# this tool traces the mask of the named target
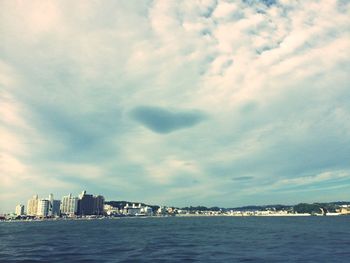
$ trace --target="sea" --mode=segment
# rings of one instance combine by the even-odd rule
[[[0,262],[133,262],[331,262],[350,262],[350,216],[322,217],[316,216],[298,217],[223,217],[163,217],[81,220],[37,221],[25,222],[0,222]]]

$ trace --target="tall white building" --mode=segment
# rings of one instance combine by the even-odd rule
[[[24,205],[20,204],[18,204],[15,209],[15,212],[17,216],[25,215],[24,214]]]
[[[34,195],[33,198],[29,199],[27,205],[27,215],[31,216],[35,216],[37,214],[38,206],[38,195]]]
[[[38,199],[37,216],[41,216],[44,217],[48,216],[49,211],[50,201],[46,199],[40,199],[39,201]]]
[[[61,213],[67,215],[73,215],[77,214],[78,210],[78,197],[73,197],[72,194],[67,195],[69,196],[63,196],[61,203]]]

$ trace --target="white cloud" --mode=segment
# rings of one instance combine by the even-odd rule
[[[95,165],[87,164],[76,163],[72,164],[61,163],[55,163],[51,165],[50,164],[50,169],[54,170],[56,174],[61,174],[72,177],[79,178],[86,180],[96,181],[97,182],[102,179],[104,172],[102,168]]]
[[[316,184],[324,180],[322,176],[304,178],[304,174],[313,174],[317,171],[347,170],[348,164],[344,161],[349,153],[349,122],[350,117],[348,84],[349,54],[349,4],[340,5],[337,1],[317,1],[305,2],[281,0],[269,7],[261,3],[214,1],[187,1],[121,2],[107,1],[102,4],[98,2],[2,2],[0,10],[1,55],[0,68],[0,119],[2,170],[6,175],[7,192],[12,191],[17,186],[16,180],[44,181],[49,179],[73,192],[79,183],[103,181],[109,196],[117,189],[139,199],[131,190],[147,188],[155,181],[163,186],[152,192],[144,192],[147,199],[162,202],[182,193],[192,200],[207,202],[213,197],[221,196],[240,187],[229,178],[242,174],[253,178],[250,189],[257,189],[259,183],[268,183],[271,177],[290,184],[303,185],[300,180]],[[192,128],[161,135],[145,129],[129,118],[128,112],[141,105],[145,105],[183,110],[199,110],[209,115],[207,120]],[[44,184],[39,183],[31,190],[35,192],[44,189]],[[239,195],[232,195],[232,202],[240,202]],[[182,182],[191,185],[185,191]]]
[[[350,175],[349,171],[326,171],[328,172],[323,172],[319,174],[313,176],[309,176],[301,177],[290,179],[284,179],[279,181],[272,185],[272,188],[276,188],[286,186],[294,186],[292,187],[299,186],[313,184],[326,181],[332,180],[345,179],[349,179]]]

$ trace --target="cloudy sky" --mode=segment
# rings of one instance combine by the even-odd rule
[[[242,205],[346,200],[350,199],[350,5],[347,0],[301,1],[288,0],[196,1],[22,1],[0,0],[0,211],[12,211],[17,203],[23,203],[34,194],[44,197],[51,192],[58,198],[69,193],[77,194],[84,189],[91,193],[105,195],[107,200],[123,200],[142,201],[153,204],[184,206],[191,205],[224,206],[229,207]]]

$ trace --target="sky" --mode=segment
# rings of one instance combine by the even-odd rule
[[[58,199],[70,193],[77,195],[83,190],[93,194],[103,194],[107,200],[142,201],[151,204],[178,206],[200,205],[230,207],[246,205],[350,200],[350,2],[345,0],[303,1],[286,0],[188,1],[22,1],[0,0],[0,212],[11,212],[18,203],[27,204],[27,200],[35,194],[46,198],[50,192]]]

